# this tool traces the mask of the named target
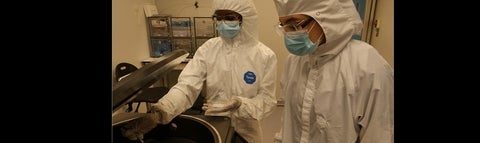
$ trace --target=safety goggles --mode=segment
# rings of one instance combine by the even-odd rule
[[[212,19],[218,21],[223,21],[221,20],[230,21],[240,20],[240,16],[234,14],[222,15],[218,15],[214,14],[213,16],[212,14]]]
[[[301,20],[300,22],[296,23],[288,23],[284,25],[283,24],[279,22],[279,23],[276,27],[277,35],[278,33],[281,37],[282,36],[287,32],[294,32],[302,30],[313,20],[313,18],[309,18],[307,19]]]

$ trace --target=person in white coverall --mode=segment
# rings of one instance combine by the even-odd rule
[[[362,27],[362,22],[356,10],[352,0],[274,0],[280,23],[276,30],[283,36],[285,46],[290,53],[286,60],[280,83],[285,103],[281,130],[275,134],[274,141],[285,143],[392,143],[394,138],[394,108],[393,104],[394,94],[394,83],[393,70],[383,57],[378,53],[376,49],[367,43],[351,38],[355,34],[360,34]]]
[[[213,0],[212,4],[215,11],[213,17],[217,25],[217,29],[220,34],[219,37],[211,38],[198,48],[194,56],[188,63],[179,76],[177,84],[172,87],[168,93],[155,104],[153,104],[153,113],[149,114],[145,117],[127,123],[122,129],[122,135],[132,140],[142,139],[144,134],[150,131],[158,124],[167,124],[175,117],[191,107],[201,92],[205,80],[206,82],[206,104],[201,108],[205,110],[205,115],[220,116],[227,116],[231,118],[231,123],[237,133],[251,143],[262,143],[262,132],[260,124],[262,119],[270,115],[276,106],[275,87],[277,64],[277,59],[275,54],[269,47],[258,41],[257,14],[256,8],[251,0]]]

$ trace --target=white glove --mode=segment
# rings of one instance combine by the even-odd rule
[[[219,113],[224,112],[235,110],[242,104],[241,99],[237,98],[239,97],[235,97],[229,102],[224,104],[212,103],[204,103],[201,109],[205,111],[205,114],[215,113]]]
[[[282,141],[282,134],[281,136],[282,132],[282,129],[280,129],[280,132],[276,132],[274,135],[274,143],[281,143]]]
[[[154,113],[149,113],[145,116],[141,118],[131,121],[121,128],[121,132],[123,136],[131,140],[138,140],[142,141],[143,139],[144,134],[147,133],[156,127],[160,122],[160,114],[157,112],[152,112]]]

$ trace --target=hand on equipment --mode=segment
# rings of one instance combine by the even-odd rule
[[[131,140],[138,140],[143,141],[143,137],[145,133],[147,133],[157,126],[160,122],[160,114],[157,112],[152,112],[154,113],[149,113],[145,116],[141,118],[131,121],[121,128],[122,135],[127,138]]]

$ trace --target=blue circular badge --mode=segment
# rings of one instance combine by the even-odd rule
[[[249,71],[247,71],[244,75],[244,81],[248,84],[253,84],[256,80],[256,76],[253,72]]]

